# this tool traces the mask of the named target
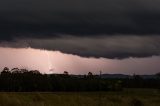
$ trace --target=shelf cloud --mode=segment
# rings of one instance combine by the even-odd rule
[[[43,49],[60,51],[65,53],[78,55],[86,57],[95,57],[99,58],[102,57],[114,59],[113,58],[121,59],[131,57],[147,57],[151,56],[160,55],[160,36],[142,36],[144,37],[132,35],[133,36],[125,36],[121,35],[113,36],[90,37],[78,37],[66,35],[69,37],[65,37],[51,38],[40,39],[36,38],[27,38],[15,39],[14,41],[10,42],[4,42],[0,43],[1,46],[6,47],[23,48],[27,48],[29,47],[39,49]]]
[[[88,57],[97,57],[114,58],[121,59],[131,57],[145,57],[152,56],[160,54],[160,1],[158,0],[92,0],[39,0],[1,0],[0,3],[0,47],[6,47],[23,48],[30,47],[39,49],[56,50],[66,53],[78,55]]]

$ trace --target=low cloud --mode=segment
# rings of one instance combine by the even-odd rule
[[[86,57],[95,57],[99,58],[101,57],[115,59],[120,59],[132,57],[147,57],[156,55],[160,55],[160,36],[138,36],[134,35],[126,36],[121,35],[113,36],[107,36],[103,35],[94,37],[77,37],[69,35],[68,34],[65,38],[63,34],[62,37],[52,38],[39,39],[37,38],[19,38],[15,39],[12,43],[10,42],[1,42],[0,46],[5,47],[24,48],[30,47],[33,48],[40,49],[55,50],[70,54],[73,54]]]

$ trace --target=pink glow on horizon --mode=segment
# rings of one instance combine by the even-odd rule
[[[36,49],[28,48],[19,49],[7,48],[0,48],[0,69],[2,69],[7,66],[7,67],[12,68],[17,67],[19,68],[36,69],[43,73],[64,73],[62,72],[67,71],[72,74],[86,74],[90,71],[94,73],[94,74],[98,74],[101,69],[103,73],[114,73],[133,74],[133,73],[140,74],[153,74],[158,72],[160,68],[160,57],[156,56],[148,58],[131,58],[120,60],[115,59],[95,58],[83,58],[79,56],[69,54],[65,54],[58,51],[49,51]]]

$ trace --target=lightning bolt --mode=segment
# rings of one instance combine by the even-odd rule
[[[48,61],[48,69],[49,71],[53,71],[52,64],[50,56],[50,53],[46,50],[45,49],[45,53],[47,57]]]

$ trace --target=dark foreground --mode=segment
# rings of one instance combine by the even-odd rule
[[[126,90],[119,92],[61,92],[47,93],[35,92],[31,93],[27,92],[21,92],[15,93],[17,92],[1,92],[0,95],[0,106],[160,106],[160,91],[155,89],[126,89]]]

